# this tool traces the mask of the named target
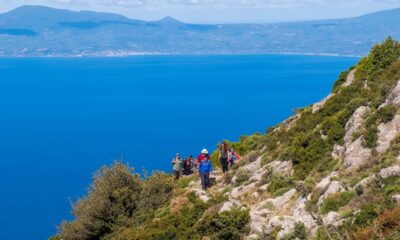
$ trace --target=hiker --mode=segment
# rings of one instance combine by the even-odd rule
[[[198,167],[201,161],[202,160],[208,156],[209,154],[207,149],[203,149],[200,154],[199,156],[198,154],[197,160],[197,164],[196,164]]]
[[[181,154],[177,153],[175,158],[172,161],[174,175],[176,180],[179,180],[180,176],[181,178],[182,164],[182,159],[181,161],[180,155]]]
[[[202,189],[205,190],[210,186],[210,175],[212,172],[212,163],[210,159],[210,157],[208,154],[204,156],[204,157],[200,162],[198,166],[198,170],[201,180]]]
[[[192,168],[193,170],[193,166],[192,159],[189,157],[187,157],[183,163],[183,171],[184,175],[191,175],[193,173]]]
[[[195,160],[191,154],[189,157],[189,158],[191,162],[192,166],[192,170],[193,172],[196,168],[197,170],[197,163],[196,158]]]
[[[228,170],[228,159],[229,155],[228,150],[227,143],[224,141],[221,146],[219,152],[219,160],[221,164],[223,173],[226,173]]]
[[[235,157],[236,159],[234,148],[231,148],[230,152],[229,153],[229,164],[231,168],[233,167],[235,162]]]

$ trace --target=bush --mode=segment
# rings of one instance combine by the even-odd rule
[[[379,216],[373,223],[373,226],[370,226],[360,229],[353,234],[353,239],[357,240],[382,239],[397,239],[400,235],[400,206],[398,206],[392,210],[386,210],[382,213]]]
[[[275,191],[272,196],[274,198],[284,195],[285,193],[292,189],[292,187],[283,187],[285,188],[281,188]]]
[[[93,184],[90,189],[87,197],[79,200],[74,206],[73,213],[75,220],[69,223],[65,222],[61,225],[60,238],[65,240],[86,239],[99,239],[119,226],[125,225],[130,217],[132,217],[136,209],[138,202],[140,193],[142,188],[139,176],[134,174],[132,169],[128,166],[121,163],[117,163],[109,168],[105,167],[101,168],[95,175]]]
[[[364,141],[363,143],[364,147],[371,148],[375,148],[377,145],[378,133],[378,129],[376,125],[373,125],[367,129],[364,136]]]
[[[350,201],[355,195],[355,192],[351,191],[346,191],[348,192],[343,192],[339,194],[332,195],[325,199],[321,206],[320,211],[322,214],[326,214],[330,212],[331,211],[338,211],[340,207],[347,205]]]
[[[390,122],[394,117],[396,113],[397,110],[395,106],[393,105],[386,105],[378,110],[378,114],[381,120],[381,122],[386,123]]]
[[[282,240],[306,240],[307,238],[307,234],[306,229],[303,222],[296,222],[293,231],[282,238]]]
[[[383,180],[384,186],[384,194],[388,196],[393,194],[396,193],[400,193],[400,178],[396,176],[392,176]]]
[[[220,213],[216,213],[210,214],[202,218],[198,223],[196,227],[201,236],[207,236],[213,239],[220,240],[218,239],[231,240],[239,240],[244,235],[248,233],[247,225],[250,220],[250,216],[248,210],[231,209],[233,210]]]
[[[293,180],[290,177],[286,176],[274,175],[271,179],[269,183],[267,191],[268,190],[274,196],[279,196],[285,193],[289,190],[293,188],[294,188],[295,184]]]
[[[235,183],[236,186],[239,186],[248,181],[250,177],[250,172],[246,170],[240,169],[239,169],[236,174],[236,178]]]

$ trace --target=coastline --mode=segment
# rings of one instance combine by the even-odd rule
[[[313,56],[336,57],[361,58],[366,55],[353,55],[349,54],[329,53],[316,53],[298,52],[271,52],[249,53],[245,52],[245,53],[226,52],[218,53],[173,53],[151,52],[118,52],[108,53],[100,52],[102,53],[78,54],[62,54],[40,55],[0,55],[0,59],[4,59],[11,58],[15,59],[26,58],[49,58],[47,59],[55,58],[53,59],[60,58],[70,59],[77,58],[75,59],[86,58],[125,58],[143,56],[225,56],[234,56],[267,55],[277,55],[300,56]]]

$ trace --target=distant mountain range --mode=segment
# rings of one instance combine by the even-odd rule
[[[396,39],[400,39],[400,8],[386,11],[382,11],[353,18],[330,20],[295,22],[260,24],[188,24],[169,17],[156,21],[145,21],[130,19],[121,15],[86,11],[73,11],[56,9],[40,6],[24,6],[0,15],[0,56],[122,56],[142,54],[250,54],[273,53],[352,55],[363,55],[367,54],[371,46],[381,41],[389,35]]]

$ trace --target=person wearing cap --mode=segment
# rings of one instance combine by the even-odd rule
[[[177,153],[175,158],[172,161],[173,170],[176,181],[177,179],[178,181],[181,176],[182,168],[182,161],[180,157],[180,155],[181,154]]]
[[[198,154],[197,161],[197,165],[198,167],[201,161],[202,160],[208,156],[209,156],[208,150],[207,149],[203,149],[200,154],[199,156]]]

